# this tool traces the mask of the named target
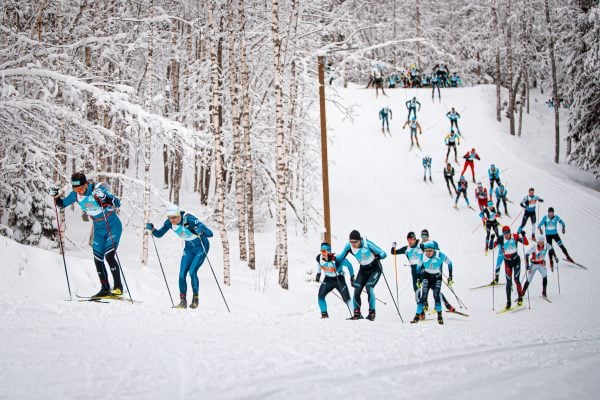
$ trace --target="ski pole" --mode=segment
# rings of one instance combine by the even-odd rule
[[[511,228],[514,223],[519,217],[522,213],[523,213],[524,209],[523,207],[520,212],[514,217],[510,224],[510,226]]]
[[[339,279],[339,275],[336,272],[336,278],[340,292],[341,293],[342,286]],[[349,306],[343,299],[343,297],[340,299],[345,303],[352,318],[353,314]],[[348,291],[348,296],[349,294],[349,289]],[[333,293],[337,295],[335,292]]]
[[[215,274],[214,270],[210,261],[205,247],[202,241],[202,238],[199,238],[203,249],[205,253],[207,262],[208,262],[210,268],[218,288],[220,292],[226,306],[227,310],[231,313],[231,312],[225,298]]]
[[[154,236],[151,231],[149,234],[151,236],[155,249],[157,257],[165,282],[169,295],[173,307],[175,307],[170,290],[165,274],[164,270],[157,248],[154,237]]]
[[[398,255],[394,254],[394,266],[395,270],[396,286],[396,302],[399,302],[398,282],[398,278],[397,261],[397,256]]]
[[[531,309],[530,302],[530,291],[531,290],[527,290],[528,302],[528,309]],[[526,270],[526,281],[528,285],[526,286],[529,286],[529,275]],[[529,287],[527,288],[529,289]]]
[[[456,294],[452,287],[449,286],[447,282],[442,279],[442,281],[451,292],[452,292],[456,299],[460,307],[463,308],[468,309],[468,308],[460,299]]]
[[[56,215],[58,232],[59,239],[59,243],[61,251],[63,262],[66,278],[69,294],[71,302],[72,300],[72,296],[71,292],[70,285],[67,268],[62,237],[60,224],[58,211],[56,203],[56,199],[54,199],[54,206]]]
[[[385,306],[387,306],[387,302],[386,302],[382,300],[377,297],[375,297],[377,302],[379,302]],[[368,295],[368,293],[366,288],[367,287],[363,288],[363,292]]]
[[[387,287],[390,293],[390,295],[395,306],[402,323],[404,323],[403,319],[399,310],[398,306],[395,301],[390,287],[388,283],[387,279],[383,270],[383,268],[380,262],[380,266],[383,277]]]
[[[495,248],[493,248],[492,251],[492,282],[494,282],[494,284],[492,286],[492,294],[493,292],[492,299],[492,309],[494,312],[495,308],[495,285],[496,287],[495,280],[495,268],[494,264],[495,252]]]
[[[560,262],[556,261],[557,272],[558,282],[558,289],[560,295],[560,280],[559,267],[559,263]]]
[[[132,305],[134,303],[132,297],[130,290],[127,283],[123,269],[118,256],[117,250],[117,246],[115,242],[111,232],[110,225],[107,220],[106,213],[105,215],[104,207],[102,207],[101,202],[95,195],[94,198],[100,206],[107,229],[108,235],[110,237],[114,250],[115,254],[115,258],[126,288]]]

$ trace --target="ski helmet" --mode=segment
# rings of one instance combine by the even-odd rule
[[[87,179],[84,173],[80,172],[76,172],[72,174],[71,179],[71,183],[73,188],[79,187],[84,185],[87,183]]]
[[[180,210],[178,206],[174,204],[170,204],[167,208],[166,215],[168,217],[176,217],[180,215]]]
[[[354,230],[350,233],[349,238],[351,240],[360,240],[361,238],[360,233],[356,230]]]
[[[502,230],[502,234],[510,234],[511,232],[511,230],[509,226],[503,226]]]
[[[325,242],[324,241],[321,245],[320,249],[321,251],[325,251],[329,252],[331,251],[331,247],[329,243]]]

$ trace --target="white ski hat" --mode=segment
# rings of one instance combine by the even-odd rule
[[[167,217],[178,216],[180,215],[180,210],[178,206],[174,204],[170,204],[167,208],[166,215]]]

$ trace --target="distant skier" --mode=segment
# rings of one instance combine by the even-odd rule
[[[453,266],[451,261],[445,254],[440,251],[436,251],[433,242],[428,242],[423,245],[424,249],[423,261],[417,272],[422,284],[422,292],[415,316],[411,323],[418,323],[420,319],[420,315],[424,309],[429,290],[432,289],[435,301],[435,306],[438,316],[438,323],[443,324],[442,310],[440,294],[442,283],[442,273],[443,263],[447,264],[449,276],[448,282],[448,286],[451,287],[453,283]]]
[[[349,241],[336,258],[336,262],[341,262],[346,258],[348,254],[352,254],[360,264],[360,268],[354,283],[354,314],[351,319],[355,320],[363,318],[361,311],[361,293],[366,285],[369,303],[369,312],[367,319],[373,321],[376,315],[376,299],[374,289],[382,274],[382,266],[380,260],[386,258],[387,254],[372,242],[362,238],[357,230],[353,230],[349,236]]]
[[[490,235],[492,230],[494,231],[495,237],[500,237],[498,229],[500,213],[496,209],[492,201],[489,201],[485,207],[482,210],[479,215],[482,220],[483,225],[486,230],[485,248],[484,250],[486,254],[492,243],[490,243]],[[494,236],[492,234],[492,241]]]
[[[432,159],[429,155],[425,155],[422,160],[422,164],[424,169],[424,175],[423,179],[426,183],[426,179],[427,171],[429,171],[429,181],[432,182],[431,170],[432,164]]]
[[[156,229],[152,223],[148,222],[145,227],[155,237],[160,238],[170,230],[185,241],[182,257],[180,262],[179,279],[180,302],[175,308],[183,309],[187,308],[187,285],[186,278],[189,273],[193,294],[192,300],[190,308],[194,309],[198,307],[199,301],[199,280],[197,274],[206,257],[210,247],[208,239],[213,236],[213,232],[201,222],[198,218],[193,215],[180,210],[178,206],[172,204],[168,206],[166,214],[167,218],[159,229]]]
[[[528,195],[524,197],[520,204],[524,209],[524,214],[521,223],[520,227],[518,229],[518,233],[522,232],[523,228],[526,224],[528,219],[531,219],[532,229],[531,238],[535,239],[536,210],[537,203],[545,201],[534,193],[534,188],[530,188],[528,191]]]
[[[381,90],[382,94],[387,96],[385,93],[383,86],[383,76],[382,72],[380,68],[375,68],[374,73],[374,84],[376,91],[376,97],[378,97],[378,91]]]
[[[411,119],[406,121],[402,128],[404,130],[407,125],[409,125],[410,129],[411,146],[410,147],[409,151],[414,146],[414,142],[416,142],[418,148],[421,149],[420,146],[417,135],[417,129],[419,132],[419,134],[422,134],[422,129],[415,116],[414,115]]]
[[[407,120],[410,120],[410,118],[412,112],[416,120],[417,117],[417,111],[419,111],[421,107],[421,103],[417,101],[416,97],[413,97],[412,99],[406,102],[406,108],[408,109],[408,113]],[[417,106],[418,106],[418,110],[417,110]]]
[[[451,77],[450,78],[450,86],[455,88],[461,86],[462,86],[462,82],[460,78],[457,74],[456,72],[453,72]]]
[[[477,201],[480,212],[481,211],[486,207],[488,200],[488,195],[487,188],[483,187],[481,182],[478,182],[474,192],[475,192],[475,197]]]
[[[438,94],[438,98],[441,102],[440,83],[440,78],[436,75],[432,75],[431,81],[430,81],[432,88],[432,100],[434,100],[435,92],[435,91],[437,87]]]
[[[468,207],[471,208],[469,200],[467,196],[468,183],[463,175],[461,175],[458,182],[457,187],[456,197],[454,207],[455,209],[459,209],[458,208],[457,204],[461,194],[463,195],[465,200]]]
[[[317,271],[315,281],[319,283],[322,272],[325,277],[319,288],[318,295],[318,302],[321,313],[321,318],[328,318],[327,305],[325,298],[334,288],[340,293],[344,302],[348,305],[349,309],[352,309],[353,305],[345,279],[343,270],[343,266],[349,271],[351,284],[354,284],[354,271],[352,265],[347,259],[339,263],[336,261],[335,254],[331,253],[331,247],[329,243],[325,242],[321,244],[320,253],[316,256],[317,266]]]
[[[460,139],[459,135],[456,135],[455,131],[452,129],[449,134],[445,137],[444,141],[447,147],[447,152],[445,162],[448,162],[448,158],[450,154],[451,150],[453,150],[454,151],[455,161],[458,165],[457,154],[457,145],[460,145]]]
[[[509,226],[502,227],[502,238],[498,238],[494,244],[490,247],[498,246],[499,248],[496,265],[495,274],[495,278],[491,284],[498,285],[498,278],[501,265],[503,261],[505,265],[506,283],[506,290],[507,302],[506,309],[511,309],[511,300],[512,280],[514,279],[518,295],[517,304],[522,305],[523,292],[520,281],[520,272],[521,262],[518,253],[518,243],[522,243],[524,247],[530,245],[525,235],[512,234]]]
[[[407,239],[408,245],[404,246],[399,249],[396,248],[396,242],[393,242],[392,247],[390,253],[394,255],[405,254],[407,258],[410,265],[411,271],[413,289],[415,293],[415,297],[417,304],[419,301],[417,294],[418,288],[417,283],[418,279],[417,268],[421,265],[422,261],[423,254],[422,250],[419,245],[419,241],[416,237],[415,233],[411,231],[407,235]]]
[[[500,174],[500,172],[498,168],[496,168],[495,164],[491,164],[488,170],[488,175],[490,183],[490,197],[492,193],[494,188],[494,181],[499,186],[501,185]]]
[[[499,212],[500,208],[500,202],[502,201],[505,210],[504,214],[508,217],[510,217],[507,210],[507,189],[501,184],[500,184],[496,187],[495,192],[495,193],[497,200],[496,204],[496,208]]]
[[[543,235],[542,226],[544,226],[547,243],[552,247],[553,241],[556,241],[566,258],[569,262],[573,263],[575,261],[570,256],[558,233],[558,224],[562,225],[562,233],[565,234],[566,230],[566,225],[560,217],[554,213],[554,207],[548,207],[548,214],[544,216],[538,225],[539,233]],[[553,248],[551,248],[549,254],[551,268],[553,271],[553,257],[557,262],[558,259]]]
[[[120,200],[111,193],[103,183],[95,183],[88,180],[83,172],[72,173],[71,180],[72,191],[65,197],[61,197],[61,189],[54,187],[49,188],[49,193],[54,199],[57,207],[63,209],[77,202],[82,210],[93,219],[93,253],[95,266],[101,285],[101,290],[91,298],[109,297],[122,295],[123,291],[120,274],[120,266],[116,254],[122,231],[122,225],[116,211],[121,205]],[[104,261],[105,257],[109,265],[113,280],[114,287],[111,292]]]
[[[452,107],[451,111],[447,112],[446,117],[450,120],[451,124],[451,130],[454,126],[456,129],[458,134],[461,135],[460,130],[458,126],[458,121],[461,117],[459,113],[455,111],[455,107]]]
[[[454,177],[455,173],[454,167],[449,163],[447,163],[446,167],[444,170],[444,177],[450,196],[452,197],[457,194],[457,189],[455,185],[453,177]],[[450,189],[450,184],[451,184],[454,190],[454,195]]]
[[[461,175],[465,175],[464,174],[468,167],[470,167],[471,168],[472,176],[473,183],[475,183],[474,161],[476,158],[476,160],[480,160],[480,158],[475,149],[476,148],[472,148],[469,152],[465,153],[463,157],[465,160],[464,166]]]
[[[525,294],[533,277],[538,271],[542,277],[542,296],[547,299],[547,271],[545,258],[548,252],[553,253],[552,245],[547,244],[543,236],[541,236],[537,239],[537,243],[526,251],[525,257],[526,263],[526,282],[523,288],[523,295]],[[552,256],[549,255],[551,262],[552,264]]]
[[[388,107],[390,106],[384,106],[379,112],[379,118],[382,122],[382,132],[385,137],[385,128],[387,124],[387,132],[390,133],[389,122],[392,118],[392,110]]]

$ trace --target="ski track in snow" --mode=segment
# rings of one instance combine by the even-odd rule
[[[356,88],[338,89],[342,102],[358,105],[355,121],[347,121],[332,107],[328,107],[332,144],[330,148],[330,177],[334,252],[341,249],[351,229],[357,229],[387,252],[393,240],[403,247],[407,231],[427,228],[454,263],[455,290],[468,307],[469,318],[444,312],[444,327],[431,320],[414,325],[408,323],[416,311],[406,256],[397,256],[399,305],[405,324],[401,324],[383,278],[376,287],[376,295],[388,305],[377,303],[377,321],[346,321],[348,310],[333,294],[327,297],[331,319],[321,321],[316,303],[317,283],[308,282],[320,241],[316,234],[308,239],[290,236],[290,291],[282,291],[272,281],[272,234],[258,234],[257,264],[268,274],[265,290],[256,291],[257,273],[233,262],[232,287],[222,287],[233,314],[227,313],[207,265],[200,268],[200,307],[196,310],[172,310],[153,252],[149,268],[138,268],[139,241],[124,240],[119,251],[136,304],[111,300],[108,304],[64,301],[66,292],[62,260],[57,253],[28,248],[0,237],[4,262],[0,271],[0,399],[76,399],[100,396],[124,399],[206,398],[211,399],[321,399],[462,398],[595,399],[600,388],[596,372],[600,366],[600,320],[598,316],[597,275],[594,252],[600,232],[600,200],[597,192],[567,178],[566,166],[554,167],[550,153],[533,146],[529,136],[538,135],[541,143],[547,143],[546,133],[536,129],[540,119],[553,117],[550,108],[532,102],[532,114],[524,119],[523,139],[509,137],[506,124],[496,124],[493,86],[443,90],[443,102],[430,103],[431,90],[390,90],[387,97],[376,99],[373,91]],[[509,211],[514,218],[520,210],[518,204],[532,185],[543,199],[539,219],[551,204],[567,224],[567,235],[561,235],[574,259],[589,267],[589,272],[560,262],[561,295],[557,293],[557,273],[549,273],[548,288],[551,304],[540,298],[541,277],[536,275],[530,287],[531,310],[526,296],[523,311],[496,315],[505,302],[505,288],[468,290],[490,281],[495,258],[482,254],[483,230],[472,231],[480,219],[459,200],[460,212],[454,212],[441,172],[446,149],[442,141],[450,128],[445,113],[452,105],[462,114],[459,124],[467,138],[459,148],[459,157],[474,146],[483,160],[476,163],[476,176],[487,186],[487,169],[492,162],[505,172],[501,176],[509,191]],[[72,250],[67,259],[73,293],[88,294],[98,290],[90,252]],[[409,130],[401,130],[406,114],[404,102],[415,94],[423,105],[418,119],[425,131],[419,138],[423,151],[409,150]],[[171,237],[157,242],[172,293],[177,296],[177,272],[182,243]],[[393,109],[392,138],[382,135],[377,113],[387,103]],[[220,239],[215,234],[209,255],[218,277],[222,275]],[[382,260],[386,277],[395,296],[394,256]],[[421,159],[426,154],[433,156],[432,183],[424,183]],[[69,228],[87,233],[76,212],[68,211]],[[232,259],[236,259],[237,241],[230,233]],[[474,185],[469,181],[469,200],[475,205]],[[443,287],[447,299],[457,307],[455,296]],[[131,228],[122,237],[135,236]],[[188,210],[198,212],[190,200]],[[363,293],[363,312],[368,301]]]

